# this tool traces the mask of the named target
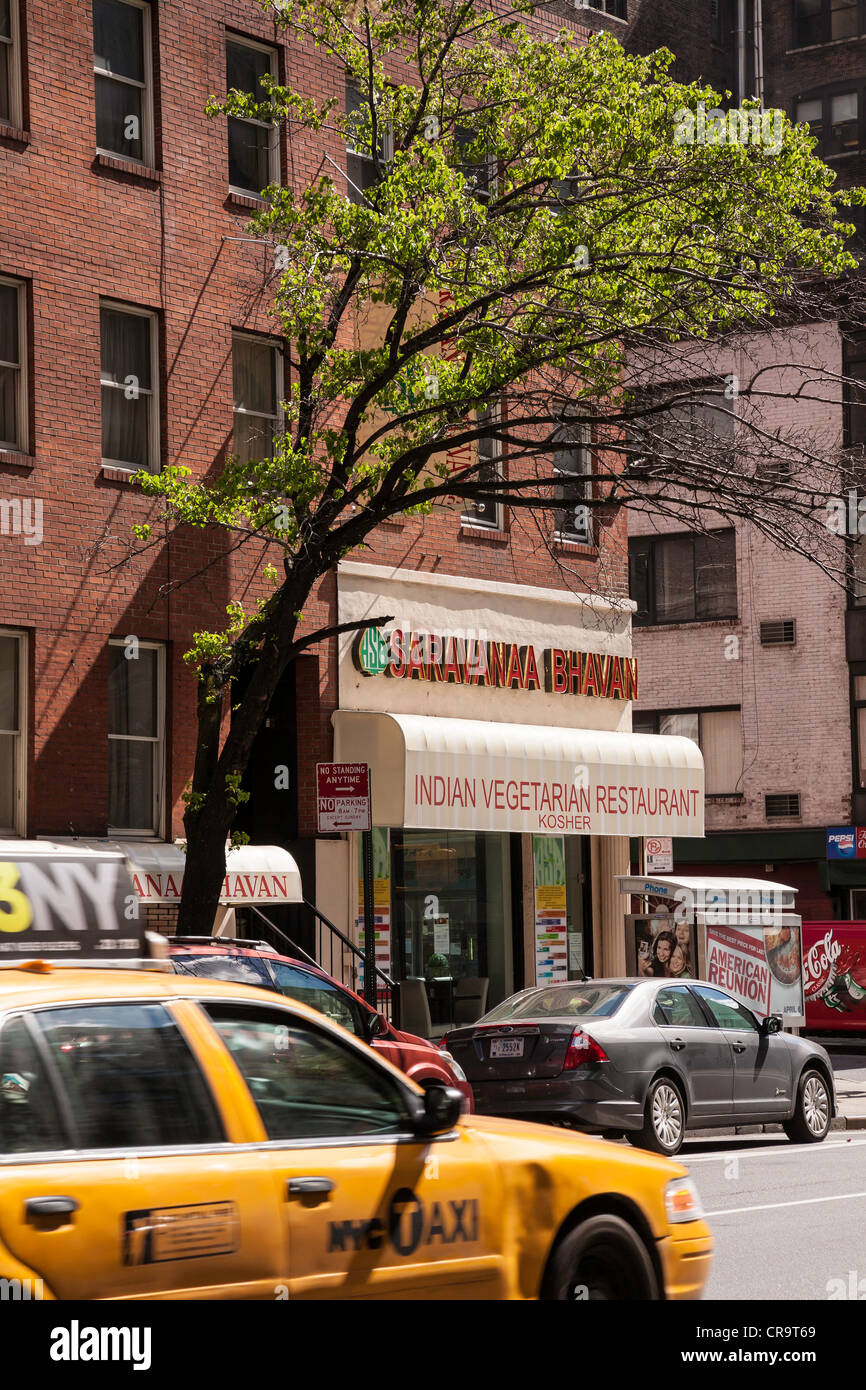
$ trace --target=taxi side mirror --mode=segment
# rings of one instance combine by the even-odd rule
[[[779,1033],[782,1028],[782,1018],[778,1015],[773,1015],[763,1018],[760,1031],[762,1035],[767,1036],[773,1035]]]
[[[462,1112],[463,1094],[455,1088],[443,1085],[430,1085],[426,1090],[415,1119],[415,1133],[423,1137],[431,1137],[449,1132],[458,1122]]]

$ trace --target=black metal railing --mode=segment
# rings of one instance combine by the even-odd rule
[[[358,993],[362,993],[360,987],[364,954],[360,948],[308,900],[304,900],[304,904],[315,918],[315,958],[301,947],[284,931],[275,925],[257,905],[249,904],[248,909],[261,919],[271,931],[291,948],[292,953],[317,966]],[[388,1018],[396,1028],[400,1028],[400,1004],[399,985],[377,965],[376,970],[376,1008]]]

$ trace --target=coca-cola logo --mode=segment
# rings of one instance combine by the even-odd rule
[[[841,953],[841,944],[834,938],[832,930],[828,930],[823,938],[812,945],[804,957],[804,990],[806,998],[817,999],[822,998],[831,988],[835,980],[837,972],[837,962]]]

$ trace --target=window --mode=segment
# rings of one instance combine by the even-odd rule
[[[718,990],[702,985],[693,985],[693,990],[700,996],[718,1027],[740,1031],[759,1032],[758,1024],[751,1012],[742,1004]]]
[[[504,511],[502,505],[492,499],[468,501],[464,504],[461,520],[463,525],[473,527],[500,531],[504,525]],[[501,477],[501,446],[498,440],[489,435],[477,441],[477,455],[479,467],[472,476],[473,480],[483,483],[493,482]],[[489,413],[477,415],[478,423],[495,427],[499,418],[498,407]]]
[[[152,100],[150,6],[137,0],[93,0],[93,15],[96,128],[96,144],[98,150],[150,166],[154,163]]]
[[[653,1021],[662,1026],[690,1026],[707,1027],[707,1022],[698,1003],[688,987],[682,986],[663,987],[657,994],[653,1010]]]
[[[296,999],[321,1013],[330,1020],[360,1037],[365,1038],[361,1008],[350,996],[326,979],[321,979],[301,969],[287,966],[272,960],[271,965],[280,992],[290,998]]]
[[[242,462],[273,457],[275,437],[281,432],[280,403],[283,393],[283,356],[277,345],[265,339],[236,334],[232,341],[233,377],[233,405],[234,452]]]
[[[697,743],[703,753],[705,774],[705,795],[710,796],[737,795],[743,793],[741,784],[744,762],[741,710],[698,710],[683,712],[665,712],[633,711],[633,732],[685,737]]]
[[[131,471],[141,470],[153,473],[159,472],[159,427],[157,381],[157,341],[155,316],[147,311],[103,305],[100,311],[102,411],[102,457],[104,463]]]
[[[172,952],[171,959],[175,973],[245,984],[273,991],[273,982],[264,960],[251,956],[213,954],[197,955],[185,952],[178,954]]]
[[[68,1147],[69,1141],[60,1117],[51,1080],[24,1018],[18,1017],[7,1022],[0,1033],[0,1156],[24,1153],[59,1151]]]
[[[0,0],[0,120],[18,128],[22,123],[20,69],[20,46],[18,0]]]
[[[25,790],[26,786],[25,687],[26,651],[24,634],[0,628],[0,834],[24,834],[26,826]]]
[[[711,533],[653,537],[632,537],[629,541],[629,572],[630,594],[639,609],[633,616],[634,625],[662,624],[737,618],[736,542],[733,529]]]
[[[317,1140],[331,1138],[359,1138],[403,1134],[412,1131],[407,1098],[371,1055],[369,1060],[334,1038],[286,1012],[274,1012],[252,1006],[213,1003],[206,1010],[246,1082],[259,1111],[269,1140]]]
[[[468,153],[463,157],[479,138],[478,132],[468,125],[456,125],[455,130],[455,138],[459,160],[457,167],[466,181],[466,189],[477,202],[487,203],[496,191],[497,175],[497,165],[494,158],[475,148],[471,157]]]
[[[579,433],[572,432],[572,443],[568,431],[560,431],[559,445],[554,454],[554,473],[563,479],[557,486],[554,494],[557,500],[568,504],[555,512],[555,531],[558,539],[589,544],[593,544],[592,510],[586,503],[592,496],[592,459],[589,447],[589,427],[579,427]]]
[[[112,832],[160,835],[162,830],[164,795],[164,648],[157,644],[129,639],[109,642],[109,827]]]
[[[228,117],[229,183],[231,189],[245,195],[260,196],[268,186],[279,182],[278,133],[274,123],[238,117]],[[277,78],[275,49],[233,36],[226,44],[227,88],[252,96],[259,101],[267,101],[267,93],[261,80],[265,77]]]
[[[25,291],[23,282],[0,277],[0,447],[25,452],[28,446]]]
[[[798,101],[795,107],[795,120],[797,124],[808,123],[811,133],[817,140],[817,152],[824,160],[837,155],[857,152],[861,147],[860,113],[861,105],[859,89],[833,93],[817,93]],[[843,210],[845,218],[852,217],[856,210]]]
[[[347,196],[351,202],[360,203],[364,201],[364,194],[378,182],[377,159],[373,157],[372,136],[364,132],[369,122],[369,105],[353,82],[347,79],[345,89],[345,99],[348,128],[346,170],[348,183]],[[377,153],[379,167],[390,157],[390,134],[386,129],[378,132]]]
[[[610,1017],[615,1014],[634,986],[629,984],[597,984],[586,982],[579,986],[575,983],[568,985],[563,984],[526,990],[507,999],[485,1015],[485,1023],[494,1023],[523,1018],[536,1018],[540,1016]]]
[[[718,46],[726,42],[730,34],[730,21],[727,11],[727,0],[710,0],[711,12],[711,41]]]
[[[858,36],[863,30],[863,0],[793,0],[793,47],[805,47]]]
[[[578,7],[589,7],[606,13],[614,17],[625,20],[627,16],[627,0],[580,0]]]
[[[121,1003],[76,1006],[40,1011],[33,1016],[44,1038],[68,1103],[69,1117],[74,1128],[76,1149],[139,1149],[145,1147],[226,1142],[211,1094],[194,1058],[168,1011],[160,1004]]]

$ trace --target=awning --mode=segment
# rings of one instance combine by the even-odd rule
[[[333,715],[336,761],[370,763],[375,826],[620,836],[669,835],[686,837],[703,836],[703,760],[696,742],[680,737],[583,730],[399,714],[338,711]]]
[[[284,849],[278,846],[244,845],[227,851],[225,877],[219,901],[225,906],[240,906],[252,903],[301,903],[303,899],[300,871],[293,857]],[[72,846],[83,849],[121,851],[128,860],[134,888],[141,901],[148,905],[178,904],[181,896],[186,855],[178,844],[162,842],[90,838],[60,839],[52,841],[59,848],[67,850]]]

